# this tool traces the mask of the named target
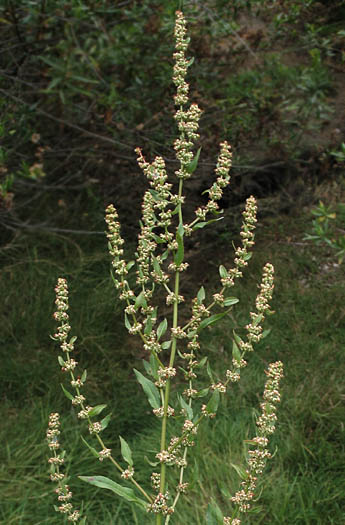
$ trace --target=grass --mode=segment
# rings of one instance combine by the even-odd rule
[[[69,403],[60,391],[59,383],[63,381],[57,362],[57,347],[47,336],[55,330],[52,316],[56,276],[67,275],[71,284],[71,329],[78,337],[77,359],[88,371],[87,395],[92,404],[110,402],[114,419],[105,432],[105,441],[114,450],[119,449],[118,434],[126,438],[138,455],[134,462],[144,478],[151,468],[143,458],[144,454],[152,458],[159,430],[132,372],[133,367],[140,368],[143,355],[138,341],[128,336],[122,325],[122,315],[110,281],[105,238],[73,241],[57,236],[34,235],[22,239],[20,243],[4,252],[0,291],[3,298],[0,313],[2,320],[1,371],[2,391],[0,440],[3,445],[0,452],[0,523],[21,525],[58,524],[62,519],[54,511],[55,498],[48,475],[45,433],[49,412],[58,410],[62,415],[62,444],[68,454],[68,467],[75,508],[80,507],[84,498],[89,524],[147,524],[147,516],[135,513],[112,493],[94,488],[78,480],[77,475],[100,474],[113,476],[106,466],[91,457],[79,438],[79,429]],[[255,413],[264,384],[263,366],[277,358],[284,362],[285,370],[278,428],[271,442],[275,455],[268,467],[261,485],[262,494],[256,510],[244,523],[267,524],[329,524],[340,525],[344,523],[345,494],[344,490],[345,468],[343,354],[345,331],[343,323],[345,290],[343,267],[324,266],[329,260],[327,249],[300,242],[309,226],[306,216],[263,219],[257,233],[258,241],[250,268],[234,292],[240,299],[239,308],[234,312],[239,326],[247,321],[248,305],[254,302],[260,269],[266,261],[272,261],[277,272],[273,307],[276,314],[266,319],[272,333],[258,345],[238,385],[224,398],[217,418],[201,428],[198,442],[189,463],[198,464],[191,490],[175,515],[175,524],[204,524],[208,501],[214,497],[226,515],[229,510],[227,495],[237,489],[239,478],[234,465],[241,464],[244,452],[242,441],[253,434]],[[203,352],[209,355],[215,373],[224,371],[229,358],[232,325],[230,320],[203,335]],[[227,257],[223,238],[221,247],[216,239],[208,247],[208,266],[202,268],[211,286],[216,285],[218,263],[231,262],[231,245]],[[192,275],[190,283],[197,290],[200,285]]]

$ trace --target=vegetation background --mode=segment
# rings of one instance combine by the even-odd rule
[[[118,208],[129,253],[134,249],[145,181],[135,161],[134,147],[141,146],[147,156],[162,154],[171,170],[175,169],[172,143],[176,133],[173,117],[172,61],[174,13],[182,2],[83,0],[1,0],[0,5],[0,207],[1,377],[0,523],[32,525],[61,523],[53,508],[55,498],[48,477],[45,432],[50,411],[62,412],[63,440],[71,461],[68,467],[76,507],[83,505],[91,524],[144,524],[147,518],[136,513],[110,493],[93,489],[79,481],[76,475],[105,474],[104,466],[95,462],[81,442],[76,418],[61,391],[56,345],[48,338],[53,331],[54,287],[58,276],[66,276],[70,283],[72,331],[78,338],[78,359],[88,370],[87,396],[94,404],[106,402],[112,405],[113,421],[106,431],[110,448],[119,447],[117,435],[121,433],[137,452],[136,466],[145,475],[149,468],[142,458],[157,440],[157,429],[131,369],[140,367],[144,354],[138,341],[126,333],[120,306],[111,283],[104,231],[104,207],[112,201]],[[251,435],[264,382],[263,365],[280,358],[286,366],[278,429],[272,445],[277,451],[262,481],[260,501],[247,523],[343,525],[345,518],[345,422],[343,369],[344,355],[344,269],[328,245],[317,246],[303,238],[311,229],[311,211],[320,199],[334,211],[334,229],[329,235],[343,235],[345,179],[341,145],[344,141],[345,7],[342,1],[195,0],[183,2],[191,40],[190,55],[196,58],[189,72],[192,99],[202,107],[200,168],[187,187],[188,211],[196,208],[212,175],[219,141],[230,140],[234,153],[231,188],[222,201],[226,219],[205,230],[186,248],[191,270],[184,283],[184,296],[192,298],[201,284],[216,288],[218,264],[230,263],[239,228],[244,200],[252,193],[258,198],[259,218],[255,256],[236,293],[240,300],[236,321],[226,322],[203,336],[203,350],[222,372],[230,358],[230,332],[247,321],[248,306],[254,299],[262,263],[270,260],[276,268],[275,315],[270,318],[271,335],[259,345],[232,396],[227,397],[215,422],[203,428],[195,452],[194,484],[175,518],[176,524],[204,524],[207,504],[213,498],[227,514],[229,493],[237,491],[239,480],[235,467],[243,460],[242,440]]]

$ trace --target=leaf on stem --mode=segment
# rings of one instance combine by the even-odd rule
[[[239,366],[241,361],[242,355],[241,357],[241,353],[234,339],[233,343],[232,354],[233,358]]]
[[[221,511],[216,502],[212,499],[212,502],[208,504],[207,512],[206,517],[206,525],[219,525],[223,524],[223,515]]]
[[[213,414],[217,412],[218,407],[220,398],[219,390],[214,390],[206,406],[206,410],[209,414]]]
[[[217,322],[226,315],[227,312],[223,312],[221,313],[215,314],[202,321],[199,326],[198,331],[198,332],[207,327]]]
[[[119,496],[130,502],[134,503],[140,507],[146,509],[147,503],[143,500],[137,497],[134,492],[131,488],[124,487],[120,485],[114,481],[106,477],[102,476],[78,476],[81,480],[100,488],[108,489],[112,491]]]
[[[221,278],[226,278],[228,277],[228,273],[226,269],[223,265],[220,265],[219,268],[219,273]]]
[[[65,395],[69,400],[73,400],[74,398],[74,397],[70,392],[66,390],[64,386],[61,383],[61,387]]]
[[[224,306],[231,306],[239,302],[239,299],[235,297],[229,297],[224,299]]]
[[[202,221],[195,224],[192,229],[194,230],[199,229],[201,229],[208,225],[212,223],[223,219],[223,217],[219,217],[219,218],[212,219],[208,221]]]
[[[176,240],[178,244],[178,246],[174,259],[174,263],[178,266],[182,263],[184,256],[184,252],[183,233],[184,233],[183,226],[184,225],[180,224],[177,231],[176,236]]]
[[[201,147],[200,147],[197,152],[193,159],[185,168],[188,173],[191,174],[196,170],[198,163],[201,150]]]
[[[136,297],[135,304],[135,308],[137,309],[141,307],[145,307],[144,308],[147,306],[147,302],[145,298],[145,295],[143,291],[141,291],[139,295]]]
[[[189,420],[192,421],[193,417],[193,412],[192,407],[187,404],[183,397],[179,395],[178,394],[178,398],[181,408],[186,411],[187,415]]]
[[[157,329],[157,341],[164,335],[167,329],[168,325],[167,319],[165,318],[159,325]]]
[[[197,302],[200,306],[204,300],[205,298],[205,290],[203,286],[202,285],[197,294]]]
[[[109,414],[104,418],[100,421],[102,431],[103,430],[108,427],[108,425],[111,418],[111,413]]]
[[[121,445],[121,454],[123,458],[131,467],[133,466],[132,453],[132,452],[127,442],[120,436],[119,437]]]
[[[149,403],[152,407],[152,408],[156,409],[160,408],[160,399],[159,392],[157,388],[152,381],[151,381],[144,376],[138,371],[135,369],[133,369],[136,375],[138,381],[141,385],[144,391],[147,396]]]
[[[80,436],[83,442],[89,449],[94,456],[98,458],[100,457],[98,452],[91,446],[88,443],[83,437],[84,436]]]
[[[88,413],[89,416],[92,417],[96,416],[102,412],[107,405],[105,404],[101,404],[103,405],[98,405],[92,408]]]

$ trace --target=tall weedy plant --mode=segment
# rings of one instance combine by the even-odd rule
[[[219,267],[221,289],[208,300],[202,286],[192,302],[190,319],[184,324],[180,322],[180,305],[185,301],[180,292],[180,280],[189,263],[185,262],[184,239],[215,220],[206,218],[210,213],[217,214],[223,191],[228,184],[232,153],[228,142],[221,143],[216,170],[216,180],[208,191],[208,203],[195,211],[195,218],[188,224],[183,217],[183,186],[197,168],[200,150],[193,154],[201,111],[195,103],[188,106],[188,85],[185,80],[188,66],[193,62],[185,57],[188,44],[185,20],[181,12],[177,12],[175,30],[176,47],[173,80],[177,90],[175,100],[179,137],[173,144],[180,167],[175,173],[178,183],[176,193],[168,179],[163,157],[156,157],[152,163],[146,161],[140,149],[136,149],[139,164],[151,186],[144,194],[138,246],[134,261],[125,262],[117,212],[113,205],[107,206],[106,215],[108,244],[112,262],[112,277],[120,298],[125,304],[125,324],[130,334],[138,335],[147,354],[144,364],[144,373],[134,370],[137,379],[147,397],[153,413],[161,422],[161,434],[154,460],[155,466],[149,483],[142,485],[136,479],[132,452],[127,442],[120,436],[121,458],[115,458],[100,436],[110,421],[110,414],[101,419],[97,418],[107,405],[89,406],[82,392],[87,376],[86,370],[76,376],[77,362],[71,357],[77,337],[69,337],[68,292],[66,279],[59,279],[55,290],[57,310],[54,315],[59,324],[54,339],[59,342],[62,353],[58,359],[63,371],[68,372],[73,393],[63,387],[64,393],[78,409],[78,418],[87,420],[89,432],[95,442],[97,449],[82,437],[85,444],[100,461],[110,462],[121,479],[116,481],[104,476],[79,476],[83,480],[98,487],[109,489],[119,496],[152,514],[152,523],[159,525],[173,521],[174,512],[180,498],[188,489],[188,456],[195,442],[200,426],[205,420],[215,418],[220,398],[235,383],[239,381],[242,368],[246,366],[245,356],[264,335],[262,324],[268,311],[273,289],[273,266],[269,263],[264,266],[260,289],[243,338],[234,332],[232,358],[222,380],[215,380],[206,356],[200,358],[199,336],[203,329],[217,322],[232,310],[238,299],[230,295],[231,290],[251,256],[256,218],[256,203],[253,197],[247,198],[241,231],[242,245],[236,248],[233,268]],[[257,421],[257,435],[250,440],[247,463],[240,489],[230,500],[231,516],[224,517],[217,504],[209,505],[208,523],[240,525],[242,514],[247,512],[254,495],[257,477],[261,473],[270,454],[267,448],[269,435],[275,430],[276,408],[279,401],[279,382],[282,376],[282,362],[269,364],[260,417]],[[55,413],[50,416],[47,438],[52,454],[50,460],[52,481],[56,482],[59,506],[54,509],[64,514],[67,521],[85,523],[87,517],[74,510],[71,501],[71,493],[61,469],[65,452],[59,452],[59,414]],[[172,315],[161,319],[155,300],[158,292],[162,292]],[[208,383],[200,389],[197,377],[203,367],[207,370]],[[136,268],[136,285],[133,289],[127,280],[131,268]],[[178,376],[178,385],[185,383],[179,394],[175,381]],[[179,475],[169,476],[174,470]]]

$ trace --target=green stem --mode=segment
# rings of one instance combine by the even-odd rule
[[[166,450],[166,446],[168,410],[171,384],[171,380],[167,378],[164,394],[164,411],[162,423],[160,449],[161,451]],[[178,323],[178,298],[179,292],[180,272],[176,270],[175,277],[174,295],[176,299],[173,306],[173,322],[172,327],[177,329]],[[165,494],[166,478],[166,463],[161,463],[160,480],[160,493]],[[173,367],[176,355],[177,339],[173,336],[169,363],[169,367]],[[180,203],[178,209],[179,224],[183,224],[182,208]],[[162,525],[162,514],[156,514],[156,525]],[[180,179],[179,184],[179,189],[178,193],[180,198],[182,195],[183,179]]]

